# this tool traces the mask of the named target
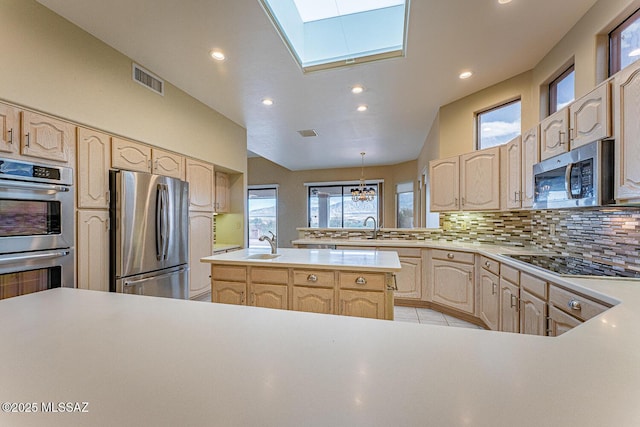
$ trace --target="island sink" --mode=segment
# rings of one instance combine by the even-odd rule
[[[265,260],[272,259],[276,258],[280,256],[280,254],[262,253],[258,254],[253,254],[246,257],[246,259],[256,259]]]

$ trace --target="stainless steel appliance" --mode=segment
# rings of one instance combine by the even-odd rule
[[[145,173],[126,171],[112,171],[110,175],[111,197],[111,220],[114,225],[111,232],[111,291],[117,292],[186,299],[188,294],[188,183],[177,179]]]
[[[35,163],[10,159],[0,158],[0,299],[21,295],[62,286],[75,287],[74,262],[74,244],[75,228],[73,178],[72,169],[61,166]]]
[[[589,206],[597,206],[609,204],[614,202],[613,178],[614,154],[614,145],[612,140],[601,140],[579,147],[568,152],[545,160],[535,165],[533,170],[534,176],[534,199],[533,208],[538,209],[561,208]]]

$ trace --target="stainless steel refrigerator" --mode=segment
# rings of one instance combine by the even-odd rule
[[[178,179],[145,173],[126,171],[111,171],[110,176],[111,201],[110,212],[111,223],[110,256],[110,291],[117,292],[184,299],[188,299],[188,194],[189,190],[188,183]]]

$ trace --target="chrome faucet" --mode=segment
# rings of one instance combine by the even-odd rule
[[[271,235],[273,237],[266,236],[268,235],[263,235],[259,237],[259,241],[265,241],[265,240],[270,244],[271,248],[271,252],[272,254],[276,254],[277,250],[277,239],[275,234],[270,231],[268,231]]]
[[[376,220],[373,216],[367,216],[369,217],[365,218],[363,225],[366,226],[369,219],[373,220],[373,230],[372,237],[373,239],[377,239],[378,235],[377,221]]]

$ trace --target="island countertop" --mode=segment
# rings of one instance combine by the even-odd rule
[[[269,251],[262,248],[240,250],[201,258],[201,262],[216,264],[254,265],[276,267],[309,268],[329,268],[333,270],[352,270],[378,272],[395,272],[400,271],[401,267],[397,253],[367,250],[304,249],[279,248],[275,258],[266,259],[256,258],[264,255],[268,255]]]

